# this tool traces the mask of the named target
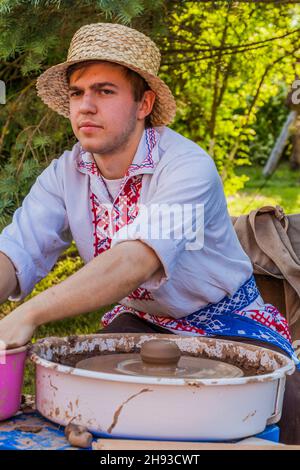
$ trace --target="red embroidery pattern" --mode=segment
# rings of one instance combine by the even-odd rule
[[[236,311],[235,313],[252,319],[272,329],[280,334],[290,342],[291,342],[291,336],[287,320],[280,313],[276,307],[270,304],[265,304],[264,309],[256,309],[244,311],[245,310]]]
[[[143,288],[138,288],[127,297],[129,299],[131,299],[136,300],[134,299],[143,300],[154,300],[150,292],[147,290]]]
[[[125,180],[118,196],[111,207],[101,203],[92,191],[90,196],[93,218],[94,252],[95,257],[102,253],[111,247],[112,238],[114,234],[127,225],[131,224],[137,216],[139,212],[138,204],[142,186],[142,175],[133,175],[135,170],[145,167],[153,167],[152,151],[156,141],[154,129],[148,129],[146,132],[147,154],[143,162],[139,165],[135,164],[130,166],[127,172]],[[151,293],[146,289],[142,288],[138,288],[128,296],[128,299],[149,300],[154,300]],[[78,168],[83,169],[92,174],[101,177],[98,168],[94,162],[86,161],[82,159],[78,163]]]
[[[144,319],[154,324],[169,330],[181,332],[193,333],[199,335],[207,335],[203,329],[190,325],[185,319],[175,319],[170,317],[166,317],[158,315],[151,315],[147,313],[138,311],[137,313],[139,317]]]
[[[112,207],[102,204],[94,193],[90,195],[93,216],[94,236],[94,256],[98,255],[110,248],[113,235],[126,225],[130,225],[139,213],[138,202],[142,185],[142,175],[132,176],[125,184],[119,195],[115,201]]]
[[[175,319],[170,317],[166,317],[157,315],[151,315],[147,313],[122,305],[117,305],[110,311],[105,313],[103,317],[101,322],[104,327],[108,325],[121,314],[128,312],[133,314],[155,325],[174,331],[180,331],[198,335],[206,335],[205,331],[200,328],[194,327],[188,324],[188,322],[183,319]]]

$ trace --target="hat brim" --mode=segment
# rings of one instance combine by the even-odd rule
[[[44,103],[59,114],[67,118],[70,118],[69,107],[69,98],[67,77],[66,72],[69,66],[73,64],[83,62],[82,58],[81,60],[69,61],[64,62],[51,67],[44,72],[37,80],[36,86],[38,95]],[[117,63],[131,69],[143,77],[156,95],[154,106],[151,115],[151,124],[156,127],[157,126],[169,125],[174,119],[176,112],[176,103],[171,91],[164,81],[158,77],[149,73],[120,61],[108,61],[107,58],[102,59],[93,57],[93,58],[86,57],[83,61],[92,60],[104,60],[110,62]]]

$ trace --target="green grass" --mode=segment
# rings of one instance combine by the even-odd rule
[[[238,215],[247,213],[252,210],[265,205],[281,205],[286,213],[295,213],[300,212],[300,175],[299,171],[295,172],[290,171],[288,164],[282,164],[271,178],[267,180],[262,176],[262,168],[256,167],[245,167],[239,169],[239,174],[246,174],[249,178],[244,189],[237,194],[233,196],[228,197],[228,204],[230,215]],[[87,334],[96,332],[100,327],[100,320],[102,315],[107,308],[91,313],[41,326],[36,332],[33,342],[40,338],[51,336],[66,336],[74,334]],[[82,266],[82,262],[76,250],[76,246],[73,244],[60,258],[49,275],[38,284],[32,293],[27,299],[37,294],[50,286],[58,283],[73,273]],[[23,393],[34,394],[34,370],[33,365],[28,362],[26,367],[23,391]],[[7,302],[0,307],[0,318],[8,313],[19,304],[11,302]]]
[[[235,216],[248,213],[252,210],[256,209],[265,205],[281,205],[286,213],[296,213],[300,212],[300,171],[291,171],[288,164],[284,162],[268,180],[262,176],[262,167],[244,167],[239,169],[239,174],[245,174],[250,178],[245,185],[244,189],[234,196],[228,196],[228,206],[230,214]]]

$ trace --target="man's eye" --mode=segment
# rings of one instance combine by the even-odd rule
[[[103,89],[98,91],[101,91],[99,92],[104,94],[106,95],[113,94],[113,91],[108,89]]]
[[[70,92],[70,97],[77,96],[79,96],[81,92],[79,91],[73,91],[75,92]]]

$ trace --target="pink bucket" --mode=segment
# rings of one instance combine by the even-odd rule
[[[0,421],[7,419],[15,414],[19,409],[21,401],[21,396],[23,381],[25,363],[27,351],[27,345],[16,349],[0,351]]]

